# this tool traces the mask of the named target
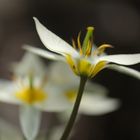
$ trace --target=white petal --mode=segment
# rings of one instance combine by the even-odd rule
[[[107,68],[118,71],[119,72],[132,76],[138,79],[140,79],[140,72],[135,70],[131,68],[126,67],[113,64],[109,64],[107,67]]]
[[[36,108],[37,107],[42,110],[48,112],[62,112],[66,110],[71,107],[71,104],[66,100],[64,94],[63,96],[62,89],[57,85],[52,85],[52,83],[47,83],[47,87],[46,85],[45,90],[48,94],[46,101],[45,101],[41,103],[36,104]]]
[[[57,98],[52,101],[48,100],[46,102],[34,105],[37,106],[35,107],[43,111],[48,112],[63,112],[70,108],[69,104],[67,103],[69,102],[65,103],[67,102],[62,102],[65,100],[60,100],[58,99],[57,101]]]
[[[111,112],[117,109],[118,109],[118,108],[120,104],[119,100],[105,97],[105,96],[100,95],[92,93],[87,93],[89,94],[84,94],[84,95],[81,102],[79,113],[85,114],[88,115],[103,115],[107,113]]]
[[[89,93],[89,92],[96,95],[97,94],[103,96],[107,95],[108,91],[108,89],[102,85],[98,84],[94,82],[87,81],[84,92],[84,94]]]
[[[1,78],[0,83],[0,101],[2,102],[15,104],[19,104],[21,102],[19,100],[15,98],[14,93],[16,90],[14,89],[16,89],[14,84],[11,82],[7,80],[2,80]]]
[[[69,109],[71,108],[69,107],[72,107],[70,103],[63,98],[61,95],[59,98],[56,92],[54,96],[53,94],[53,97],[51,97],[49,96],[47,100],[45,100],[47,101],[36,105],[36,107],[43,111],[48,112],[63,112]],[[62,98],[63,99],[60,98],[61,96]]]
[[[101,56],[99,59],[99,61],[106,61],[119,64],[124,65],[132,65],[140,63],[140,54],[119,54],[117,55],[111,55]]]
[[[54,62],[50,64],[49,69],[49,81],[51,81],[56,84],[60,84],[64,85],[64,82],[66,86],[67,85],[76,84],[78,87],[79,83],[79,77],[73,74],[73,73],[69,66],[65,63],[58,61],[60,62]]]
[[[46,66],[43,62],[40,57],[32,53],[28,52],[26,52],[20,61],[14,64],[13,67],[13,71],[15,75],[23,76],[27,76],[31,73],[33,73],[35,75],[40,76],[44,76],[44,75],[46,72]]]
[[[40,23],[38,19],[34,17],[34,19],[36,26],[37,31],[41,40],[45,46],[45,47],[54,52],[62,54],[70,54],[75,56],[79,55],[78,54],[75,49],[59,37],[50,31],[44,26]]]
[[[27,140],[35,140],[36,137],[38,133],[40,125],[41,119],[41,114],[40,110],[37,109],[32,106],[28,105],[24,105],[20,107],[20,121],[22,130],[24,135]]]
[[[55,60],[59,60],[57,61],[61,60],[59,61],[65,61],[64,57],[61,56],[50,52],[45,50],[34,47],[28,45],[24,45],[23,48],[28,51],[36,54],[48,59]]]

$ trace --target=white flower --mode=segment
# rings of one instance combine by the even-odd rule
[[[38,56],[31,53],[26,53],[20,63],[14,63],[14,67],[13,68],[14,74],[13,79],[12,81],[8,80],[1,79],[0,82],[1,93],[0,96],[0,100],[6,102],[10,103],[25,104],[29,104],[36,107],[39,107],[40,109],[45,111],[47,109],[53,111],[57,111],[57,108],[59,111],[59,106],[55,100],[53,103],[53,97],[51,93],[50,95],[48,91],[52,90],[49,87],[49,80],[47,76],[49,73],[47,72],[47,68],[46,66]],[[60,110],[62,110],[62,107],[60,107]],[[34,94],[35,95],[30,95],[30,94]],[[52,102],[51,106],[49,103],[51,103]],[[55,107],[52,105],[56,105]],[[23,67],[24,64],[24,69]],[[46,101],[47,99],[47,103]]]
[[[140,79],[140,74],[139,72],[123,66],[120,67],[120,65],[125,65],[127,66],[136,64],[140,62],[140,55],[139,53],[135,54],[127,54],[107,55],[103,55],[104,50],[109,47],[111,47],[112,46],[108,44],[104,44],[97,48],[97,49],[93,47],[91,37],[92,37],[92,33],[94,28],[90,27],[88,27],[87,36],[86,34],[85,40],[84,40],[82,45],[81,46],[80,39],[80,33],[78,36],[77,42],[78,46],[73,40],[73,47],[56,35],[43,26],[36,18],[34,18],[38,34],[45,47],[53,52],[57,53],[58,54],[54,54],[46,51],[46,52],[40,49],[29,47],[28,46],[24,47],[26,49],[30,51],[40,55],[47,58],[52,59],[66,61],[62,58],[65,56],[66,60],[71,67],[74,72],[78,75],[83,75],[91,78],[95,76],[98,72],[105,68],[110,68],[118,71],[121,72],[132,75]],[[114,63],[113,65],[110,63]],[[56,55],[59,54],[61,55]]]
[[[0,80],[0,101],[15,104],[20,105],[20,120],[23,132],[26,138],[27,139],[34,140],[38,133],[40,124],[41,116],[41,111],[62,112],[66,111],[70,111],[72,108],[77,94],[77,90],[79,82],[79,78],[72,73],[66,64],[61,62],[57,63],[53,63],[48,69],[48,72],[46,69],[46,68],[40,60],[37,55],[32,54],[28,53],[30,54],[25,54],[25,57],[23,57],[22,61],[14,65],[15,78],[14,81],[6,80]],[[91,115],[100,115],[116,110],[119,106],[119,101],[115,99],[109,98],[106,97],[106,89],[102,86],[94,84],[88,82],[86,90],[81,103],[80,109],[80,113]],[[47,80],[45,75],[47,71]],[[24,64],[24,68],[23,65],[21,65]]]
[[[15,103],[19,104],[28,103],[33,104],[33,106],[40,107],[42,110],[57,111],[57,109],[63,110],[61,104],[59,107],[59,102],[61,99],[60,95],[63,95],[64,91],[72,90],[76,90],[79,84],[79,79],[78,77],[73,75],[72,73],[66,65],[60,62],[52,63],[50,67],[48,68],[48,72],[46,73],[47,77],[47,81],[45,81],[46,77],[40,77],[41,73],[44,73],[45,69],[44,71],[45,66],[42,67],[38,61],[37,60],[38,56],[31,53],[27,54],[24,55],[27,57],[23,57],[22,61],[14,68],[17,72],[17,69],[22,76],[23,77],[18,77],[15,81],[3,80],[0,81],[1,92],[0,96],[0,100],[5,102],[12,103],[16,104]],[[39,98],[35,98],[35,97],[39,95],[34,96],[34,99],[35,100],[29,100],[28,93],[28,87],[30,87],[30,74],[34,74],[33,81],[33,85],[36,90],[40,90],[38,92],[40,97]],[[92,85],[93,87],[91,92],[101,94],[105,94],[106,90],[103,86],[98,86],[100,85],[88,83],[87,85],[89,85],[87,89],[91,90]],[[27,72],[25,69],[22,73],[22,64],[23,62],[25,68],[26,66]],[[34,71],[30,71],[27,67],[32,66],[32,68],[30,68]],[[52,99],[57,96],[57,100]],[[41,70],[36,71],[39,67]],[[23,60],[27,60],[26,63]],[[67,95],[66,99],[68,97],[68,93]],[[58,105],[57,102],[56,102],[58,99]],[[32,63],[31,61],[32,58]],[[42,65],[42,60],[41,63]],[[33,65],[28,65],[31,64]],[[44,75],[46,74],[41,74]],[[51,104],[54,103],[56,104]]]
[[[0,90],[1,88],[0,95],[0,101],[4,102],[9,103],[20,105],[20,120],[22,128],[23,133],[27,140],[34,140],[38,133],[41,119],[41,111],[49,111],[58,112],[66,110],[66,106],[62,106],[59,102],[59,98],[56,99],[53,95],[54,94],[48,94],[50,93],[49,89],[46,85],[46,75],[45,77],[46,70],[43,68],[46,68],[38,57],[38,56],[31,53],[27,53],[19,63],[15,64],[14,65],[14,81],[6,80],[0,80]]]

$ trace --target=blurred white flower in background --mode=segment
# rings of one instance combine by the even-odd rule
[[[14,74],[14,80],[12,81],[1,79],[0,82],[0,101],[8,103],[16,104],[20,104],[20,120],[24,136],[29,140],[34,140],[38,134],[41,118],[41,111],[60,112],[64,112],[66,116],[62,114],[62,120],[66,118],[67,120],[69,113],[70,113],[77,95],[77,90],[79,82],[79,77],[75,76],[66,64],[62,62],[56,62],[51,64],[47,67],[38,56],[31,53],[25,53],[25,54],[21,61],[17,63],[12,63],[12,67]],[[117,109],[120,104],[119,100],[107,97],[107,92],[106,88],[100,85],[91,82],[87,82],[87,86],[85,90],[85,93],[81,102],[79,113],[90,115],[100,115],[108,113]]]
[[[53,62],[49,67],[49,77],[50,75],[49,82],[52,83],[56,86],[55,87],[59,86],[59,88],[56,88],[56,91],[59,95],[60,93],[61,99],[65,100],[63,102],[63,103],[68,102],[70,106],[69,107],[65,112],[57,113],[58,120],[61,122],[60,124],[54,127],[50,130],[50,134],[48,138],[50,140],[55,140],[60,138],[63,131],[68,120],[76,97],[79,80],[78,76],[74,75],[68,66],[68,65],[62,62]],[[96,83],[89,82],[88,81],[82,98],[79,110],[79,114],[77,120],[77,122],[80,118],[80,114],[88,115],[97,116],[103,115],[111,112],[114,111],[120,107],[120,100],[108,97],[107,96],[108,90],[103,86]],[[72,136],[74,132],[74,129],[73,132],[71,135]],[[60,89],[61,91],[57,90]]]
[[[41,119],[41,111],[51,111],[53,112],[62,111],[66,110],[66,106],[62,106],[59,102],[54,96],[53,98],[53,94],[49,94],[49,89],[47,89],[46,82],[46,70],[45,66],[42,62],[38,56],[30,53],[27,53],[19,63],[14,63],[13,67],[14,75],[14,79],[13,81],[1,79],[0,82],[0,87],[1,91],[0,92],[0,101],[4,102],[9,103],[20,105],[20,120],[22,128],[23,133],[27,140],[34,140],[38,133]]]
[[[100,115],[113,111],[118,108],[120,104],[119,100],[107,97],[107,93],[108,93],[107,89],[103,86],[96,83],[88,82],[87,82],[81,103],[79,113],[81,113],[89,115]],[[56,88],[56,91],[59,96],[65,101],[62,102],[68,102],[70,106],[70,109],[72,109],[72,107],[75,101],[77,93],[79,82],[79,78],[73,74],[69,67],[64,63],[62,62],[55,62],[51,64],[49,68],[49,73],[50,79],[49,77],[50,86],[55,84],[54,89]],[[52,83],[54,84],[51,84]]]

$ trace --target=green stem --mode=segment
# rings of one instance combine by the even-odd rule
[[[78,112],[79,107],[83,93],[84,89],[87,79],[87,77],[81,76],[80,80],[80,84],[77,96],[73,109],[69,120],[62,136],[60,140],[67,140],[73,126]]]

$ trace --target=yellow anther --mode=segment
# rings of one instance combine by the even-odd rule
[[[104,44],[100,46],[93,52],[93,55],[102,55],[100,54],[104,53],[105,49],[108,48],[114,48],[109,44]]]

